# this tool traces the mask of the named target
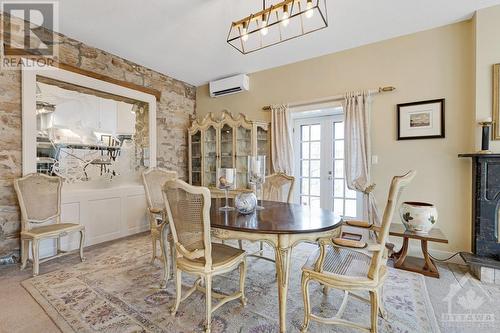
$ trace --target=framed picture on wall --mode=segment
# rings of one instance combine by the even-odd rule
[[[493,140],[500,140],[500,64],[495,64],[493,67],[493,121],[494,119],[493,126],[493,134],[492,136]]]
[[[427,139],[438,138],[445,138],[445,118],[444,114],[445,108],[445,99],[432,100],[400,104],[397,105],[398,136],[397,140]]]

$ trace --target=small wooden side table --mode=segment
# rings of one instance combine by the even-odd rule
[[[391,257],[394,261],[394,267],[400,269],[420,273],[432,277],[439,278],[439,274],[438,269],[434,262],[430,257],[428,253],[428,242],[448,243],[448,241],[440,229],[434,228],[427,234],[420,234],[407,231],[402,224],[391,224],[389,233],[391,236],[402,237],[403,241],[402,247],[399,251],[392,254]],[[409,239],[420,240],[422,252],[424,259],[407,256],[408,252]]]

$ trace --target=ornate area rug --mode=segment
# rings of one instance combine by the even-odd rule
[[[169,310],[173,302],[174,292],[173,284],[170,280],[166,290],[159,289],[162,267],[150,263],[151,244],[148,236],[139,236],[114,243],[106,247],[94,249],[86,253],[87,261],[67,268],[55,271],[24,281],[23,285],[43,308],[63,332],[202,332],[204,317],[204,294],[196,292],[181,304],[177,316],[171,316]],[[278,332],[277,292],[274,263],[249,257],[246,285],[247,306],[243,307],[238,300],[225,304],[213,314],[212,329],[213,333],[232,332],[267,333]],[[427,293],[424,278],[420,275],[399,270],[389,269],[389,276],[384,289],[384,300],[389,316],[388,322],[379,317],[380,332],[396,332],[421,333],[440,332]],[[303,319],[303,307],[300,285],[301,267],[315,246],[303,243],[294,249],[288,300],[288,332],[298,332]],[[343,294],[332,289],[326,297],[318,284],[311,284],[311,296],[314,312],[323,316],[333,316],[341,302]],[[369,305],[351,297],[344,315],[345,319],[355,320],[369,324]],[[238,287],[238,271],[214,279],[214,289],[223,292],[234,292]],[[352,332],[352,330],[338,326],[331,326],[312,322],[309,332]],[[186,288],[195,278],[183,274],[183,282]],[[268,249],[266,255],[273,256],[272,250]],[[245,242],[245,248],[256,246]]]

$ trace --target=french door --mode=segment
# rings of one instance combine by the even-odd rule
[[[305,206],[318,207],[331,210],[337,214],[345,217],[362,218],[361,198],[356,191],[349,190],[346,185],[344,167],[344,128],[343,115],[333,115],[320,117],[296,119],[294,123],[294,155],[295,175],[297,182],[295,193],[295,202]]]

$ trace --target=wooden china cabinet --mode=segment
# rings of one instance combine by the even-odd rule
[[[249,121],[243,113],[235,116],[224,110],[219,117],[214,113],[209,113],[200,121],[194,120],[188,131],[189,149],[189,183],[198,186],[204,186],[210,188],[213,194],[220,194],[216,187],[216,168],[235,168],[237,172],[236,188],[235,193],[249,188],[247,172],[247,157],[251,155],[265,155],[268,173],[270,172],[270,124],[262,121]]]

